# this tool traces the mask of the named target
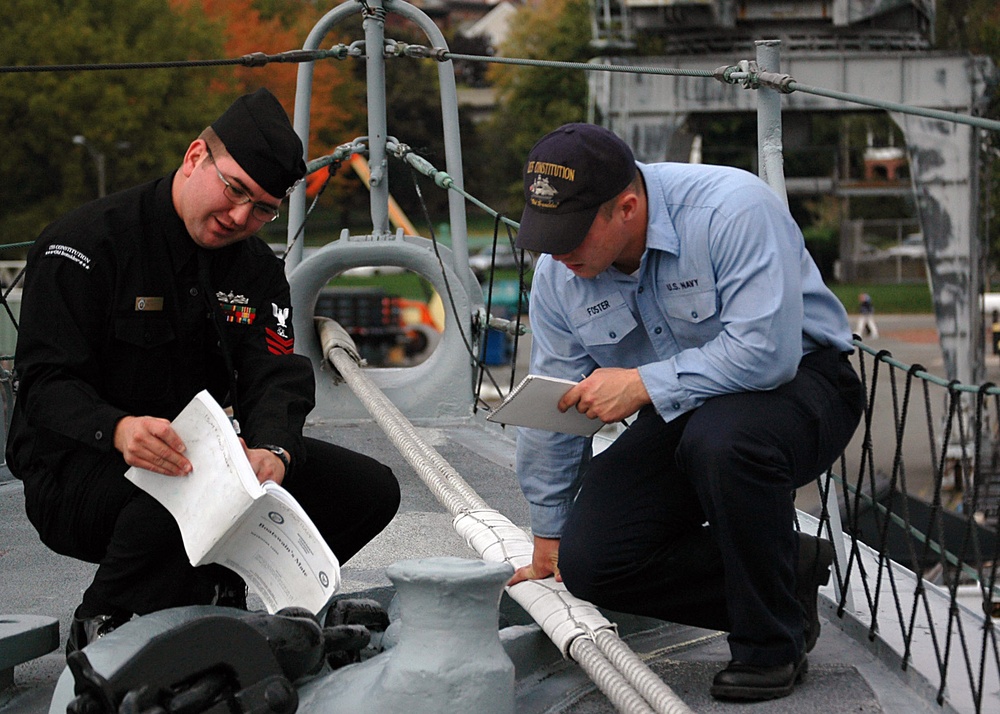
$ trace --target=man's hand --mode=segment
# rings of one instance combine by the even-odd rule
[[[281,459],[270,450],[261,448],[249,449],[244,440],[239,438],[259,483],[270,480],[280,485],[285,477],[285,466]],[[291,459],[290,454],[286,451],[286,455]]]
[[[608,368],[600,368],[571,389],[562,397],[557,406],[563,413],[573,407],[590,418],[596,418],[606,423],[617,422],[634,413],[644,406],[652,402],[637,369]]]
[[[558,553],[560,541],[558,538],[544,538],[535,536],[533,553],[531,565],[518,568],[506,585],[511,586],[523,581],[542,579],[554,574],[557,582],[563,581],[558,569]]]
[[[180,476],[188,474],[192,469],[191,463],[182,453],[187,449],[168,420],[149,416],[127,416],[118,421],[114,431],[113,441],[115,448],[122,453],[127,464],[169,476]]]

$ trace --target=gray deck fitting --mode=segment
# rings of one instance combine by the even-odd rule
[[[0,615],[0,692],[14,685],[14,667],[51,652],[59,647],[59,622],[55,618],[35,615]]]

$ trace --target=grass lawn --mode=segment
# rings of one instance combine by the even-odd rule
[[[852,315],[858,312],[858,295],[865,291],[870,295],[877,314],[927,314],[933,312],[931,296],[927,283],[893,285],[885,284],[833,284],[829,286]],[[365,277],[340,277],[334,283],[339,286],[381,286],[388,294],[413,299],[425,300],[429,297],[430,284],[413,273],[402,273]],[[517,280],[516,270],[497,271],[496,280]],[[527,279],[530,285],[530,274]]]
[[[929,288],[925,282],[910,284],[830,284],[829,286],[845,306],[849,313],[854,314],[858,313],[859,293],[868,293],[871,297],[876,314],[916,314],[933,312],[933,305]]]

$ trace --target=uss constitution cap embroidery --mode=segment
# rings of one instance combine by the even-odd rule
[[[617,195],[629,185],[637,170],[633,153],[626,143],[610,130],[593,124],[573,123],[564,125],[541,138],[530,151],[524,170],[524,189],[525,205],[516,242],[517,248],[544,253],[561,254],[570,252],[580,244],[588,232],[601,205]]]

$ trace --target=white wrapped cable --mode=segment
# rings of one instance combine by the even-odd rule
[[[592,637],[592,632],[615,628],[593,605],[571,595],[562,584],[552,579],[524,581],[507,589],[509,593],[532,617],[566,657],[570,657],[570,645],[579,636]],[[497,511],[491,509],[466,512],[456,517],[454,523],[456,530],[483,559],[492,562],[509,562],[515,569],[531,563],[533,543],[526,533]]]
[[[483,559],[490,562],[509,562],[515,569],[530,564],[533,551],[533,542],[524,531],[494,509],[478,509],[464,512],[455,517],[453,524],[456,530]]]
[[[516,568],[530,563],[533,545],[527,534],[485,503],[454,469],[429,445],[421,439],[407,419],[363,374],[358,364],[359,356],[348,334],[332,320],[317,318],[316,323],[325,354],[396,447],[438,499],[455,518],[455,527],[484,560],[509,562]],[[618,709],[628,713],[686,714],[692,711],[616,637],[613,625],[592,605],[570,595],[561,584],[551,578],[541,581],[526,581],[509,588],[510,595],[529,613],[564,654],[573,658]],[[603,649],[607,649],[626,666],[623,676]],[[619,646],[601,646],[597,642],[617,642]],[[654,702],[658,708],[652,709],[647,702]]]
[[[565,656],[577,661],[615,704],[623,711],[649,711],[683,714],[691,711],[674,693],[617,635],[613,625],[593,605],[571,595],[561,583],[548,579],[539,581],[525,581],[507,589],[509,593],[528,612]],[[509,562],[515,568],[530,564],[533,550],[533,543],[527,534],[497,511],[491,509],[486,511],[472,511],[458,515],[454,521],[455,529],[484,560]],[[620,691],[624,687],[627,691],[634,687],[656,708],[650,710],[643,700],[646,709],[620,705],[616,697],[624,697],[623,701],[631,702],[633,697]],[[599,665],[591,672],[590,665],[605,658],[622,679],[610,677],[606,684],[616,692],[609,693],[597,680],[603,675],[603,667]]]

